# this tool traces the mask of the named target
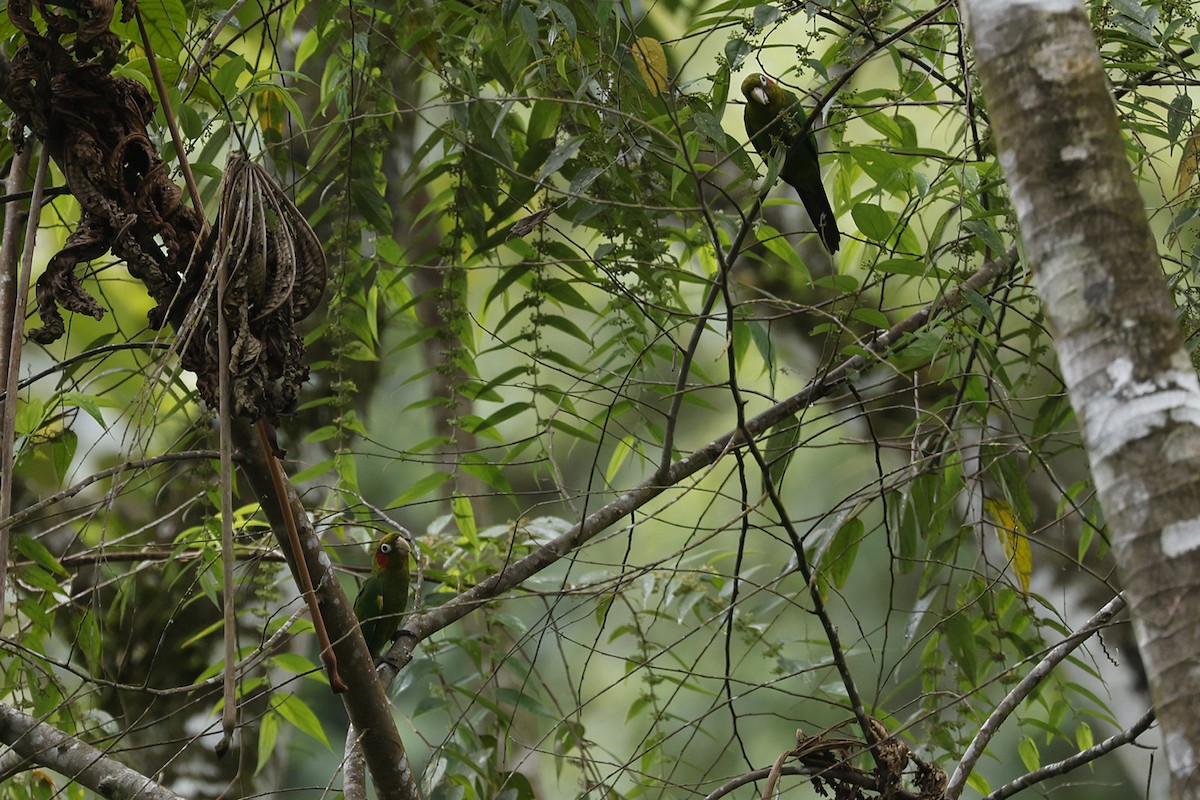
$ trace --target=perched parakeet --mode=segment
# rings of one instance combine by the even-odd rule
[[[385,534],[375,545],[372,556],[371,574],[362,584],[354,603],[354,610],[370,652],[376,659],[384,652],[399,628],[401,616],[407,606],[409,577],[409,545],[397,532]]]
[[[764,74],[754,72],[743,81],[742,90],[746,100],[744,119],[746,130],[755,148],[765,160],[776,147],[783,147],[785,153],[781,177],[797,191],[827,250],[832,254],[838,250],[840,237],[833,211],[822,184],[816,140],[811,133],[801,136],[805,124],[806,116],[798,97]]]

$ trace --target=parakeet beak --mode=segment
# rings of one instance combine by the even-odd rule
[[[754,103],[765,106],[770,104],[766,91],[762,86],[757,86],[749,91],[749,99]]]

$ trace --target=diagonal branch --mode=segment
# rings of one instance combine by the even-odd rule
[[[964,303],[966,291],[978,292],[1015,263],[1016,253],[1013,247],[1004,257],[985,262],[976,273],[919,311],[879,335],[864,347],[864,352],[850,358],[813,381],[799,392],[746,422],[743,430],[730,431],[671,465],[586,517],[566,532],[441,606],[412,618],[406,624],[407,636],[402,636],[392,649],[389,660],[399,664],[406,663],[416,642],[464,617],[481,605],[522,583],[533,575],[567,555],[608,527],[645,505],[664,491],[712,465],[727,453],[745,444],[744,436],[755,437],[763,434],[776,424],[824,396],[834,387],[875,363],[884,354],[902,349],[904,337],[920,329],[939,311],[956,309]],[[380,669],[382,678],[386,684],[395,677],[397,669],[386,662]]]
[[[1043,780],[1065,774],[1110,752],[1118,747],[1133,741],[1153,724],[1156,718],[1155,709],[1150,709],[1129,728],[1118,733],[1089,748],[1060,761],[1046,765],[1003,786],[985,797],[984,800],[1004,800]]]
[[[1057,665],[1089,638],[1095,634],[1126,606],[1125,602],[1121,595],[1117,595],[1085,623],[1081,628],[1054,647],[1009,693],[994,710],[971,742],[951,777],[944,794],[945,800],[955,800],[961,793],[972,770],[988,744],[1004,721],[1014,712],[1017,707],[1047,676]]]
[[[256,446],[254,424],[236,415],[232,420],[234,439],[242,444],[245,472],[294,574],[297,585],[303,585],[297,570],[306,569],[311,579],[341,676],[353,690],[341,694],[351,723],[360,734],[362,751],[380,800],[416,800],[419,796],[415,777],[392,715],[391,705],[378,678],[354,613],[295,488],[285,477],[282,481],[282,497],[277,491],[270,460],[275,458],[270,449]],[[291,512],[302,552],[293,554],[284,516],[286,507]]]
[[[0,740],[11,747],[13,752],[29,761],[54,770],[85,787],[110,800],[181,800],[179,796],[154,781],[88,744],[47,723],[39,721],[6,704],[0,703]]]

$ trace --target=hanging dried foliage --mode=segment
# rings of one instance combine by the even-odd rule
[[[217,226],[214,266],[228,269],[228,283],[222,306],[231,331],[230,364],[234,412],[245,416],[273,418],[278,412],[291,409],[308,371],[303,359],[303,343],[294,324],[316,308],[325,287],[326,263],[320,243],[304,217],[266,171],[238,151],[229,157],[221,187],[221,203]],[[202,386],[206,401],[214,404],[216,385]],[[209,359],[216,359],[215,339],[209,339]]]
[[[199,285],[204,265],[192,262],[203,226],[201,215],[183,205],[181,189],[168,179],[163,163],[145,130],[155,106],[147,90],[138,81],[109,74],[116,61],[120,40],[107,29],[115,14],[115,0],[87,0],[48,7],[39,1],[18,0],[7,5],[10,18],[27,41],[16,53],[3,99],[17,116],[14,134],[20,143],[27,131],[41,140],[64,174],[68,188],[81,204],[80,223],[37,281],[37,307],[44,326],[29,333],[33,340],[49,344],[64,335],[64,323],[59,308],[102,318],[104,311],[75,276],[75,267],[109,251],[126,262],[131,275],[142,281],[157,304],[149,313],[149,324],[156,329],[181,320]],[[36,8],[46,32],[40,33],[30,13]],[[123,20],[133,15],[132,0],[123,4]]]
[[[183,204],[181,190],[171,180],[146,131],[156,105],[138,81],[111,75],[121,42],[107,29],[115,14],[115,0],[80,0],[48,6],[40,0],[15,0],[8,5],[9,16],[27,40],[14,57],[7,85],[0,85],[0,97],[16,114],[14,133],[20,145],[27,133],[41,140],[64,173],[68,188],[81,204],[80,223],[37,281],[37,306],[43,325],[29,336],[43,345],[57,340],[66,332],[61,309],[101,318],[105,312],[76,276],[76,267],[109,251],[126,262],[130,274],[142,282],[157,305],[148,314],[150,327],[157,330],[169,323],[180,332],[179,351],[183,367],[196,375],[200,395],[211,408],[217,406],[219,378],[215,293],[215,265],[226,265],[231,280],[222,304],[232,330],[231,365],[235,414],[274,421],[295,405],[299,387],[308,376],[296,322],[316,308],[325,285],[325,258],[309,224],[268,174],[240,153],[231,155],[224,178],[217,231],[208,233],[201,215]],[[132,18],[134,0],[125,0],[122,19]]]

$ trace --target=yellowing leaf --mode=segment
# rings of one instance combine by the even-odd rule
[[[635,63],[647,86],[653,95],[658,96],[669,87],[667,64],[665,53],[660,43],[654,37],[640,37],[634,42],[632,49]]]
[[[1028,592],[1032,567],[1032,555],[1027,531],[1024,525],[1017,517],[1009,503],[1002,499],[986,498],[982,501],[984,508],[992,519],[993,525],[1016,575],[1023,591]]]
[[[255,98],[255,104],[258,110],[260,127],[264,132],[272,131],[279,136],[283,136],[287,120],[287,114],[283,98],[283,90],[276,88],[264,88]]]

